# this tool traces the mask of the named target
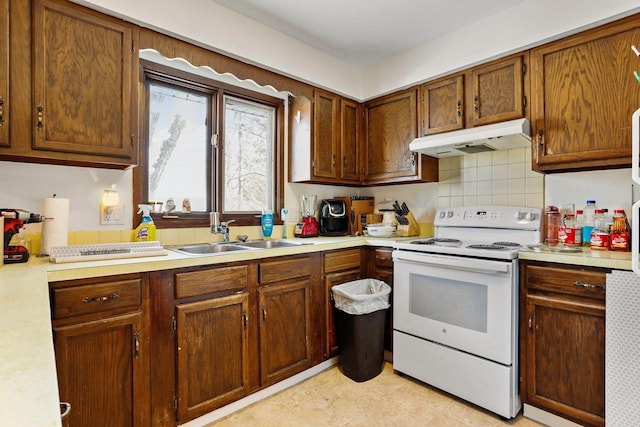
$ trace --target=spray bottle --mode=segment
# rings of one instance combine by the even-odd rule
[[[142,218],[140,224],[136,227],[134,235],[134,241],[138,242],[151,241],[156,241],[156,227],[154,223],[150,214],[152,207],[151,205],[141,204],[137,206],[139,207],[138,214],[142,213]]]

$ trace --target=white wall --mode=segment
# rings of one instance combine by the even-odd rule
[[[557,39],[569,33],[575,33],[577,29],[586,29],[640,11],[640,6],[636,0],[525,0],[510,8],[455,31],[438,39],[402,53],[381,63],[369,67],[363,70],[363,86],[360,98],[367,99],[404,87],[480,63],[489,59],[524,50],[552,39]]]
[[[590,27],[640,10],[637,0],[524,0],[511,8],[456,31],[437,40],[423,45],[376,65],[360,70],[334,57],[330,56],[208,0],[190,0],[180,3],[170,0],[71,0],[78,3],[119,16],[144,26],[158,30],[232,56],[360,100],[364,100],[507,53],[524,49],[541,41],[559,37],[578,28]]]
[[[0,207],[5,208],[23,209],[37,213],[42,213],[43,201],[55,194],[59,197],[70,199],[69,231],[84,230],[123,230],[132,228],[132,171],[121,171],[117,170],[10,162],[0,162]],[[111,188],[114,184],[124,208],[122,225],[99,226],[100,203],[103,190]]]

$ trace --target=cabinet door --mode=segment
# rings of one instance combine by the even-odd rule
[[[392,352],[393,350],[393,269],[392,248],[376,248],[373,250],[374,254],[374,263],[375,261],[374,271],[372,275],[373,278],[383,281],[392,287],[392,291],[389,297],[390,298],[391,306],[387,312],[387,316],[385,330],[385,339],[384,346],[385,350]]]
[[[325,276],[325,290],[326,288],[325,301],[327,302],[326,309],[326,328],[325,351],[325,358],[334,357],[339,351],[336,325],[335,327],[334,305],[331,290],[333,286],[356,280],[361,279],[360,269],[356,270],[352,270],[329,274]]]
[[[464,75],[459,75],[425,84],[421,87],[423,107],[422,130],[422,135],[428,135],[463,129],[464,127]]]
[[[192,419],[239,398],[247,393],[249,381],[248,368],[248,292],[242,293],[190,303],[176,305],[177,319],[177,351],[178,423]]]
[[[604,425],[605,337],[605,309],[603,301],[590,301],[569,297],[538,295],[527,295],[525,319],[527,326],[526,347],[522,350],[526,359],[525,375],[526,391],[523,401],[587,425]]]
[[[485,66],[474,68],[471,74],[471,83],[473,87],[473,121],[472,126],[478,126],[525,117],[524,84],[524,63],[522,54],[511,58],[490,63]]]
[[[417,163],[417,155],[409,150],[409,145],[412,140],[417,137],[417,89],[414,88],[370,102],[365,105],[366,115],[366,139],[365,184],[402,181],[408,178],[416,178],[418,174]]]
[[[314,117],[313,166],[313,170],[314,178],[319,179],[337,180],[337,159],[339,147],[340,130],[339,126],[340,110],[340,98],[336,95],[320,90],[316,90],[314,100]]]
[[[532,125],[533,165],[535,169],[548,172],[599,168],[631,167],[631,115],[640,105],[640,92],[632,71],[637,68],[637,59],[629,47],[640,40],[640,18],[634,17],[531,50]]]
[[[284,284],[263,287],[258,290],[260,318],[260,353],[262,386],[272,384],[303,370],[311,366],[310,325],[310,298],[311,278],[306,278],[292,280]]]
[[[34,0],[33,7],[33,149],[78,155],[78,159],[101,161],[118,165],[131,165],[137,162],[137,151],[134,132],[135,125],[134,90],[133,74],[137,72],[137,53],[133,47],[133,27],[122,21],[111,19],[53,0]]]
[[[149,357],[146,341],[142,335],[142,313],[136,313],[64,326],[54,326],[54,339],[61,401],[71,402],[71,412],[64,422],[64,426],[93,426],[116,427],[149,425]]]
[[[340,153],[342,158],[340,168],[340,178],[342,183],[350,182],[356,184],[360,184],[360,166],[359,117],[360,110],[358,104],[354,101],[342,99],[340,108],[341,116],[340,125],[341,123]]]
[[[0,146],[9,146],[9,57],[9,0],[0,0]]]

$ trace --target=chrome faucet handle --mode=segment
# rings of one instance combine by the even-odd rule
[[[220,225],[223,227],[228,227],[230,223],[232,223],[236,221],[232,219],[230,220],[221,222]]]

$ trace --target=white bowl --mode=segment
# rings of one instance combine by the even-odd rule
[[[372,237],[390,237],[396,235],[396,226],[392,224],[380,223],[372,224],[367,225],[366,230],[368,235]]]

